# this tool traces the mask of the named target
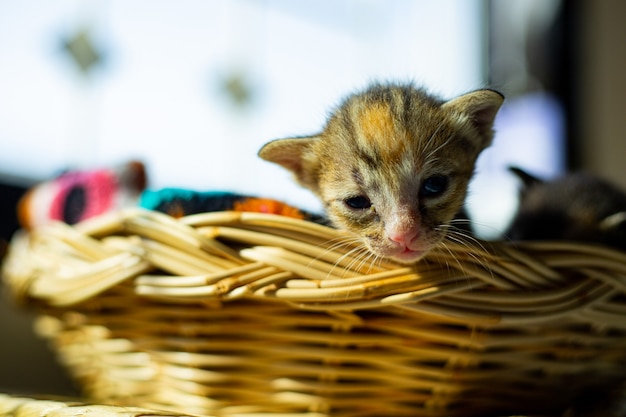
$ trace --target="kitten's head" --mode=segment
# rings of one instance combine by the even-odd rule
[[[409,85],[374,85],[363,92],[348,97],[330,117],[322,133],[315,136],[275,140],[265,145],[259,152],[261,158],[278,164],[293,172],[299,183],[310,189],[320,197],[333,224],[358,236],[369,250],[378,256],[387,257],[406,263],[418,260],[445,237],[449,224],[462,206],[477,156],[493,140],[492,124],[504,97],[493,90],[479,90],[445,102]]]

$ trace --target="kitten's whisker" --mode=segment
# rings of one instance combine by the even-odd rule
[[[347,235],[334,238],[327,241],[321,246],[325,247],[324,251],[320,253],[314,258],[312,258],[308,266],[310,266],[315,261],[329,262],[324,260],[324,258],[328,258],[327,255],[331,253],[338,253],[339,256],[332,263],[332,267],[329,271],[328,276],[332,275],[335,269],[340,267],[340,263],[347,257],[351,256],[351,254],[358,250],[361,245],[359,237]],[[345,270],[347,268],[343,267],[341,268]]]
[[[419,141],[419,146],[418,151],[420,155],[424,152],[423,147],[430,145],[430,144],[434,138],[441,129],[443,127],[443,123],[440,123],[436,128],[434,131],[426,141]],[[433,153],[434,152],[428,152],[430,153],[426,156],[425,160],[428,160]]]
[[[363,268],[363,264],[368,263],[368,265],[366,274],[370,274],[372,273],[372,269],[375,268],[382,258],[381,256],[372,252],[368,250],[364,253],[361,268]]]
[[[466,253],[468,257],[474,260],[475,263],[488,272],[493,277],[493,271],[488,262],[477,254],[477,252],[483,252],[488,253],[488,251],[481,241],[471,235],[461,231],[451,228],[445,238],[450,241],[466,247],[469,249],[479,249],[477,250],[470,250]]]
[[[371,271],[373,267],[377,267],[380,268],[385,258],[383,256],[375,254],[373,254],[373,258],[374,258],[371,264],[368,272],[371,273]]]
[[[502,236],[506,238],[503,231],[497,227],[491,224],[474,220],[466,219],[453,219],[451,222],[452,225],[459,224],[468,225],[466,226],[474,225],[478,226],[484,229],[489,231],[494,232],[494,235]]]
[[[458,257],[454,252],[447,244],[448,240],[458,243],[463,243],[457,241],[451,236],[447,233],[445,238],[436,245],[445,250],[450,256],[450,258],[454,260],[457,266],[456,269],[460,270],[463,274],[467,274],[465,267]],[[446,257],[446,264],[449,270],[452,267]]]
[[[348,242],[352,248],[335,260],[331,273],[336,268],[342,268],[344,271],[347,270],[359,273],[360,269],[360,266],[355,268],[355,266],[361,257],[361,253],[365,252],[369,252],[362,244],[354,245],[354,243],[360,243],[360,239],[356,238],[352,241]],[[341,267],[342,260],[349,258],[349,262],[345,265]]]
[[[467,232],[457,228],[454,226],[449,226],[447,232],[448,236],[457,238],[455,241],[469,248],[475,247],[477,246],[482,252],[488,253],[489,251],[482,242],[471,234]],[[473,251],[469,253],[476,256]]]
[[[433,158],[433,154],[434,155],[450,143],[450,141],[454,139],[454,136],[449,136],[445,141],[435,148],[429,151],[429,152],[424,158],[425,163],[426,167],[437,163],[438,158]],[[430,144],[430,143],[434,138],[439,131],[443,127],[443,123],[440,123],[433,133],[429,138],[426,144]]]
[[[356,247],[360,247],[360,239],[355,236],[343,236],[327,241],[325,245],[328,245],[323,253],[325,255],[330,252],[348,252],[352,250]],[[346,248],[345,250],[342,248]]]
[[[361,247],[356,248],[351,255],[353,255],[351,262],[347,265],[351,270],[360,271],[364,270],[364,265],[367,261],[368,257],[373,254],[363,245],[359,246]],[[371,270],[371,264],[370,267]]]
[[[351,252],[345,255],[350,255],[350,260],[346,267],[351,270],[360,271],[362,267],[362,264],[361,260],[364,254],[368,252],[367,248],[363,246],[359,246],[350,251]]]
[[[447,251],[451,258],[458,261],[455,256],[451,249],[446,245],[444,241],[437,243],[436,247],[442,248],[442,249]],[[449,261],[447,257],[444,258],[446,268],[450,274],[452,270],[452,268]]]

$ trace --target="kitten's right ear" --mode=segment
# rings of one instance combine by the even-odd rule
[[[626,212],[622,211],[608,216],[600,222],[600,229],[605,232],[613,230],[614,231],[620,231],[624,237],[626,234]]]
[[[292,172],[301,184],[310,188],[314,187],[314,182],[311,174],[312,168],[317,162],[317,158],[313,151],[313,146],[320,138],[316,136],[311,137],[291,138],[274,140],[264,145],[258,152],[258,156],[264,160],[278,164]]]

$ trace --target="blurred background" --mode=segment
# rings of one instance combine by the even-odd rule
[[[263,143],[281,137],[318,133],[330,111],[344,95],[374,80],[414,81],[446,99],[485,86],[500,90],[508,99],[497,119],[495,144],[481,156],[469,198],[469,209],[483,237],[495,237],[505,227],[516,204],[517,182],[505,169],[513,163],[546,178],[573,168],[591,171],[626,187],[624,115],[626,108],[626,51],[621,44],[626,37],[626,2],[567,0],[179,0],[56,0],[0,1],[0,239],[7,241],[18,227],[14,205],[27,188],[67,170],[112,166],[137,158],[147,165],[149,188],[180,187],[198,190],[226,190],[281,199],[313,211],[321,209],[312,194],[296,186],[285,171],[255,157]],[[69,394],[76,392],[45,347],[32,334],[31,314],[12,305],[5,290],[0,306],[0,391]]]

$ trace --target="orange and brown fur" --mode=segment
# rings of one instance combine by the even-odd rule
[[[416,261],[443,240],[454,217],[462,207],[477,156],[492,142],[492,124],[504,97],[492,90],[479,90],[448,101],[442,101],[411,85],[376,84],[360,93],[349,96],[331,116],[322,132],[314,136],[276,140],[268,143],[258,152],[261,158],[278,164],[293,172],[297,180],[320,197],[333,224],[356,235],[374,255],[391,258],[404,263]]]

